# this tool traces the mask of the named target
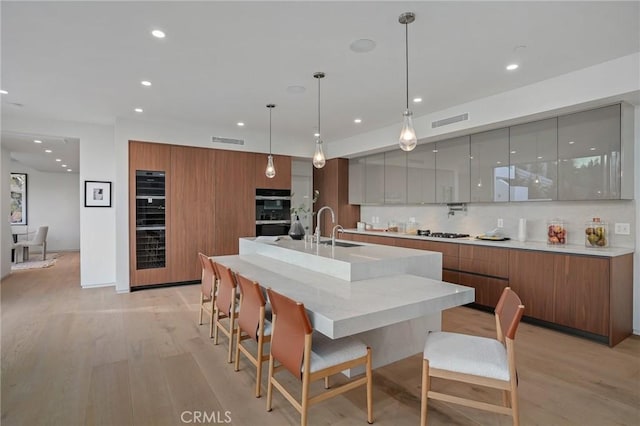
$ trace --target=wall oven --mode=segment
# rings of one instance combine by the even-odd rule
[[[291,190],[269,189],[256,189],[256,236],[267,236],[286,235],[290,227]]]

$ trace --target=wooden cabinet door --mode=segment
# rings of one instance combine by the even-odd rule
[[[218,150],[215,157],[215,231],[214,255],[223,255],[238,254],[239,248],[238,238],[255,236],[255,173],[248,171],[255,167],[255,153]]]
[[[550,322],[554,321],[555,272],[554,265],[555,254],[535,251],[519,250],[511,249],[509,253],[509,285],[519,296],[525,307],[524,315]]]
[[[508,286],[509,282],[506,280],[461,272],[458,275],[458,284],[459,284],[475,288],[475,303],[486,307],[495,308],[504,288]]]
[[[129,213],[130,271],[129,278],[131,287],[163,283],[168,282],[170,252],[167,247],[170,242],[169,230],[171,222],[170,207],[172,202],[170,194],[166,194],[165,205],[165,224],[166,228],[165,233],[165,267],[145,269],[138,269],[136,261],[136,170],[155,171],[164,171],[166,186],[164,191],[168,191],[171,180],[171,145],[143,142],[129,141]]]
[[[609,292],[610,260],[606,258],[601,258],[589,256],[567,255],[555,255],[554,269],[555,281],[555,323],[607,337],[609,333]]]
[[[505,248],[496,248],[483,246],[469,245],[460,245],[459,252],[459,269],[463,271],[478,274],[507,279],[509,278],[509,250]]]
[[[171,222],[168,230],[169,238],[169,247],[170,282],[181,282],[201,279],[201,268],[198,258],[198,251],[208,255],[213,255],[214,251],[215,167],[215,150],[211,149],[182,146],[171,146],[171,168],[170,195],[172,201],[170,211]]]
[[[268,154],[254,154],[255,158],[255,188],[268,189],[291,189],[291,156],[273,155],[274,166],[276,171],[275,177],[271,178],[267,178],[265,174],[268,158]]]

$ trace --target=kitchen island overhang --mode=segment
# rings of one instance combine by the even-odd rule
[[[382,271],[384,276],[349,281],[306,268],[307,261],[301,264],[299,258],[293,264],[290,251],[305,252],[304,242],[296,241],[299,245],[287,243],[282,246],[257,242],[250,238],[240,238],[240,255],[212,257],[215,261],[223,264],[242,275],[291,298],[304,303],[315,330],[331,338],[355,336],[372,348],[374,368],[394,362],[422,351],[426,332],[441,329],[441,312],[446,309],[474,302],[475,296],[473,288],[441,281],[441,254],[427,251],[363,244],[370,249],[357,247],[358,257],[376,253],[383,263],[389,258],[396,259],[401,265],[403,258],[420,260],[429,268],[420,268],[417,272],[438,277],[437,279],[400,271],[393,275],[386,274],[385,268],[377,268],[374,261],[368,260],[376,271]],[[325,253],[323,257],[327,262],[341,262],[352,256],[347,252],[355,247],[335,247],[333,255]],[[269,256],[257,253],[269,245]],[[318,256],[317,252],[308,252],[306,256]],[[282,252],[282,260],[277,259],[278,251]],[[384,249],[390,254],[388,258],[384,258]],[[404,264],[411,269],[413,261]]]

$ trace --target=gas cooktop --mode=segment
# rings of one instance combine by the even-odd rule
[[[436,232],[432,232],[429,230],[418,230],[417,235],[421,236],[425,236],[437,238],[465,238],[470,236],[469,234],[455,233]]]

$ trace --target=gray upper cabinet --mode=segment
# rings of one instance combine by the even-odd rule
[[[558,117],[558,162],[559,182],[558,199],[566,200],[621,199],[621,105],[614,105],[606,107],[564,116]]]
[[[407,153],[399,149],[384,153],[384,204],[407,204]]]
[[[558,143],[557,137],[558,133],[557,118],[553,118],[510,127],[510,176],[511,180],[510,201],[549,200],[558,200],[558,165],[557,161]]]
[[[470,198],[470,136],[465,136],[435,143],[436,157],[436,202],[441,203],[452,203],[469,202]]]
[[[418,204],[435,203],[436,199],[436,179],[435,160],[436,156],[435,149],[435,143],[418,145],[413,151],[408,152],[407,165],[407,202],[410,204]]]
[[[359,158],[353,158],[349,160],[349,204],[363,204],[365,199],[365,169],[366,157]]]
[[[509,128],[495,130],[471,135],[470,140],[470,202],[509,202]]]
[[[384,204],[385,176],[385,153],[366,156],[365,165],[365,197],[364,202],[367,204]]]

